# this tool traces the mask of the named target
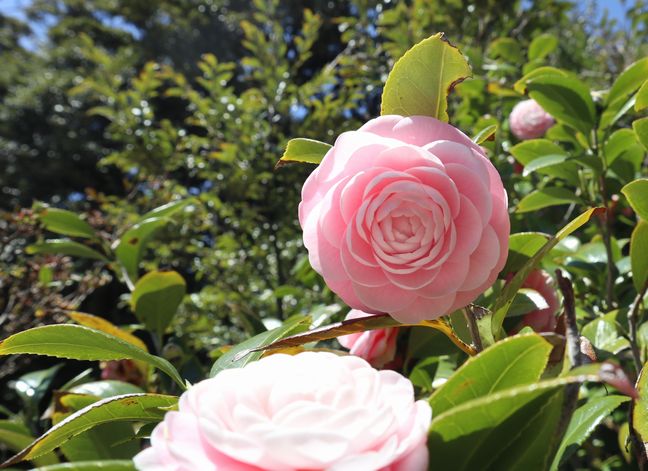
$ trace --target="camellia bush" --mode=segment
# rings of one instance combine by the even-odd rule
[[[627,469],[646,466],[648,435],[648,387],[642,366],[648,361],[648,325],[645,321],[648,284],[648,179],[643,178],[648,144],[648,58],[639,59],[617,76],[609,90],[593,90],[576,74],[542,62],[556,44],[549,34],[533,42],[523,73],[511,86],[490,90],[512,110],[509,117],[486,116],[483,128],[470,137],[454,124],[448,99],[469,99],[478,82],[462,52],[441,32],[419,42],[403,54],[386,76],[379,115],[324,142],[294,135],[288,142],[272,177],[289,183],[310,166],[296,214],[303,236],[302,256],[348,309],[345,320],[333,323],[329,310],[298,314],[271,325],[249,317],[255,335],[199,360],[212,366],[205,378],[200,365],[182,361],[183,350],[166,341],[170,325],[187,292],[187,280],[175,269],[144,270],[146,251],[155,235],[177,219],[210,209],[191,196],[168,203],[125,222],[113,240],[73,211],[45,206],[34,208],[32,218],[58,237],[40,240],[26,248],[31,255],[62,255],[100,261],[127,290],[124,302],[137,320],[137,325],[116,325],[97,315],[66,310],[70,323],[39,326],[13,334],[0,342],[0,355],[40,355],[101,363],[101,380],[83,373],[57,388],[45,413],[52,427],[36,438],[18,412],[7,410],[8,419],[0,421],[0,441],[15,452],[0,466],[7,468],[29,463],[41,470],[307,470],[552,469],[567,468]],[[44,395],[47,372],[36,372],[41,377],[23,380],[25,396]],[[546,218],[541,232],[533,217],[552,207],[566,208],[559,218]],[[229,74],[208,57],[200,66],[206,74]],[[181,79],[169,72],[166,79],[179,83],[172,93],[180,93]],[[499,157],[503,152],[512,157],[506,168]],[[505,150],[497,139],[510,131]],[[128,161],[128,155],[114,154],[113,161]],[[156,163],[140,162],[141,171]]]

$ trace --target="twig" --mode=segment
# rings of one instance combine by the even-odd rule
[[[467,322],[468,327],[471,337],[473,346],[477,352],[481,352],[483,349],[483,345],[479,331],[477,320],[477,314],[474,310],[472,305],[468,305],[463,309],[465,318]]]

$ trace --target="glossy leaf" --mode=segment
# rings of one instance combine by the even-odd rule
[[[67,210],[56,208],[44,208],[38,215],[39,219],[47,230],[63,235],[90,238],[95,237],[95,231],[90,225],[76,214]]]
[[[648,117],[635,120],[632,124],[633,129],[639,141],[643,145],[646,150],[648,150]]]
[[[325,155],[332,147],[332,146],[326,143],[311,139],[303,138],[297,138],[289,140],[283,155],[277,163],[277,167],[290,162],[300,162],[318,164],[320,163]]]
[[[494,140],[495,136],[498,126],[493,124],[486,127],[477,133],[472,139],[475,143],[479,145],[486,141]]]
[[[153,237],[155,233],[171,222],[171,219],[164,217],[154,217],[143,221],[135,225],[125,232],[113,247],[117,258],[126,271],[129,277],[133,282],[137,281],[139,274],[139,265],[147,245]]]
[[[44,242],[31,245],[27,247],[26,252],[29,254],[42,254],[65,255],[103,261],[108,263],[108,259],[104,255],[89,247],[78,242],[66,239],[49,239]]]
[[[546,300],[538,291],[526,288],[521,288],[516,294],[507,315],[509,317],[520,316],[528,313],[534,311],[545,309],[549,307]]]
[[[442,32],[420,42],[407,51],[395,64],[386,81],[382,94],[381,115],[395,114],[405,116],[421,115],[434,117],[442,121],[448,121],[447,106],[447,96],[455,85],[471,75],[471,69],[466,60],[459,50],[448,42]]]
[[[641,292],[648,281],[648,220],[640,220],[632,233],[630,245],[630,256],[633,282],[637,292]]]
[[[498,297],[492,310],[492,330],[497,338],[502,338],[505,334],[502,329],[502,324],[513,301],[516,292],[519,290],[531,271],[537,267],[544,256],[559,242],[589,221],[592,216],[605,211],[605,208],[591,208],[578,216],[561,229],[556,235],[545,243],[525,264],[507,284]]]
[[[534,160],[528,164],[524,166],[523,172],[523,176],[527,176],[533,172],[539,169],[556,165],[565,162],[569,158],[567,155],[557,154],[549,154]]]
[[[172,365],[164,359],[150,354],[123,340],[100,331],[82,326],[67,324],[61,325],[50,325],[38,327],[17,333],[0,342],[0,355],[21,354],[34,354],[81,360],[108,360],[131,359],[143,361],[163,371],[184,388],[184,382]]]
[[[648,76],[648,56],[632,64],[628,67],[617,77],[608,94],[606,101],[608,107],[614,104],[625,100],[642,86]]]
[[[54,465],[39,467],[31,471],[134,471],[136,469],[132,460],[97,460],[95,461],[81,461],[70,463],[62,463]]]
[[[145,351],[149,351],[143,341],[137,337],[113,324],[105,319],[91,314],[76,311],[72,311],[66,314],[73,320],[79,324],[97,330],[104,332],[110,335],[121,339]]]
[[[554,458],[551,470],[557,470],[559,465],[572,455],[589,436],[597,426],[622,404],[631,398],[619,395],[609,395],[607,396],[587,398],[587,402],[577,409],[574,413],[562,441],[559,449]]]
[[[632,409],[632,420],[631,420],[633,432],[637,439],[643,446],[642,453],[648,453],[648,372],[645,363],[637,380],[636,386],[638,397],[634,402]]]
[[[552,348],[550,344],[536,334],[511,337],[497,343],[475,356],[470,358],[440,387],[431,395],[430,402],[435,416],[442,414],[452,408],[474,399],[517,386],[533,383],[539,379],[546,366]]]
[[[502,273],[507,274],[516,272],[546,243],[549,238],[547,234],[536,232],[526,232],[522,233],[511,234],[509,238],[509,249],[507,261]]]
[[[542,66],[544,67],[539,67],[526,74],[519,80],[514,84],[514,90],[521,94],[527,94],[527,82],[533,79],[540,77],[545,77],[549,76],[558,77],[576,77],[571,73],[554,67],[548,66]]]
[[[226,369],[235,368],[240,368],[252,361],[257,360],[262,357],[263,352],[255,349],[269,345],[278,340],[297,332],[301,332],[309,328],[311,320],[309,316],[295,316],[287,320],[279,327],[257,335],[233,347],[217,359],[213,365],[210,372],[210,377],[214,377],[220,372]]]
[[[582,329],[582,335],[591,341],[592,345],[600,350],[609,352],[615,355],[623,350],[627,349],[630,345],[628,340],[623,336],[621,327],[617,321],[618,311],[613,311],[595,319],[587,324]]]
[[[521,142],[512,147],[510,151],[517,161],[525,167],[525,174],[535,171],[537,173],[565,179],[573,183],[577,183],[577,175],[578,165],[569,159],[569,154],[559,145],[547,139],[534,139]],[[558,159],[553,164],[547,161],[547,157],[554,159]],[[530,166],[532,170],[526,170],[526,166]],[[557,166],[558,160],[562,160],[561,164]]]
[[[543,109],[558,121],[564,123],[581,132],[587,136],[594,126],[596,121],[595,108],[588,87],[578,79],[570,77],[540,76],[527,81],[526,86],[529,96],[538,102]]]
[[[518,204],[516,212],[522,213],[539,210],[546,207],[574,203],[579,204],[583,202],[574,194],[573,190],[561,187],[545,187],[545,188],[533,191],[524,197]]]
[[[131,296],[131,304],[133,311],[140,322],[146,325],[148,329],[156,332],[161,335],[172,320],[186,293],[186,284],[181,275],[174,271],[155,271],[148,273],[137,282]]]
[[[177,397],[157,394],[131,394],[105,399],[92,404],[71,415],[51,428],[19,453],[2,463],[3,467],[40,456],[55,449],[71,438],[98,425],[113,422],[138,422],[157,421],[161,420],[167,408],[174,406],[177,402]]]
[[[629,183],[622,188],[621,191],[625,196],[635,212],[638,216],[647,221],[648,221],[648,179],[638,179]]]

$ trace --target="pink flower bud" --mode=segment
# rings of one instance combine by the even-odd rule
[[[529,99],[516,104],[511,113],[509,119],[509,123],[511,131],[518,139],[523,140],[539,138],[543,136],[550,127],[554,124],[554,120],[535,100]]]
[[[350,350],[350,354],[358,356],[364,359],[376,368],[380,368],[394,359],[396,350],[396,343],[398,332],[398,328],[385,328],[356,333],[338,337],[338,340],[342,346]],[[355,319],[372,315],[362,311],[356,310],[351,310],[347,315],[345,320]]]

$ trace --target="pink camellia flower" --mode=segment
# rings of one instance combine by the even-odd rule
[[[398,334],[398,328],[385,328],[361,332],[338,337],[339,343],[344,347],[350,350],[350,354],[358,356],[364,359],[376,368],[380,368],[394,359],[396,351],[396,342]],[[355,319],[372,315],[365,312],[353,309],[347,315],[345,320]]]
[[[557,325],[557,321],[556,314],[560,308],[560,304],[554,284],[553,280],[549,274],[543,270],[538,269],[531,272],[524,282],[521,288],[528,288],[537,291],[545,300],[548,307],[529,312],[523,316],[522,320],[515,329],[515,333],[527,325],[537,332],[554,332]]]
[[[530,99],[522,101],[515,105],[509,117],[509,123],[511,131],[518,139],[522,140],[533,139],[542,137],[549,128],[554,124],[554,119],[534,100]]]
[[[299,219],[304,232],[304,240],[312,267],[322,275],[327,285],[351,307],[370,313],[388,313],[401,322],[413,322],[437,318],[467,305],[492,284],[506,261],[510,228],[506,195],[500,176],[479,147],[453,126],[430,117],[385,115],[370,121],[356,131],[343,133],[303,185]]]
[[[423,471],[428,467],[427,432],[431,419],[431,410],[427,401],[414,401],[413,387],[409,380],[391,370],[377,371],[361,358],[353,356],[339,356],[326,352],[305,352],[294,356],[275,354],[241,368],[222,371],[215,377],[196,384],[181,396],[178,411],[169,412],[152,433],[150,446],[133,459],[138,470],[175,471],[337,470]]]

